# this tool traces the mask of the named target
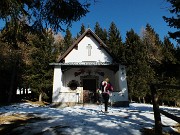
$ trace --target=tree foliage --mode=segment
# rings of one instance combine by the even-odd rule
[[[81,34],[82,35],[86,30],[86,28],[84,24],[82,22],[81,27],[79,33],[77,33],[77,35],[75,39],[79,38]]]
[[[31,44],[28,48],[29,53],[27,57],[29,58],[29,63],[26,63],[24,69],[25,69],[23,78],[21,79],[23,80],[21,84],[23,88],[31,88],[31,89],[33,93],[33,98],[38,99],[38,97],[40,97],[39,100],[41,100],[43,99],[47,101],[51,101],[52,86],[53,72],[53,68],[48,64],[55,61],[57,53],[56,52],[53,48],[54,48],[54,44],[57,44],[57,42],[55,42],[55,36],[51,30],[49,30],[44,33],[45,34],[47,38],[45,39],[36,35],[29,35],[30,44]]]
[[[80,30],[79,35],[81,35],[85,32],[86,28],[85,28],[84,24],[82,24]]]
[[[66,30],[66,34],[65,34],[64,38],[63,42],[64,40],[63,46],[64,44],[63,51],[64,49],[63,53],[64,52],[73,44],[73,38],[70,30],[69,29],[68,27]]]
[[[126,39],[125,43],[126,49],[125,53],[126,63],[128,63],[127,72],[128,77],[127,78],[129,91],[129,95],[131,99],[134,97],[138,98],[139,101],[142,101],[139,99],[143,99],[145,103],[145,101],[144,98],[150,93],[149,82],[153,82],[154,76],[154,72],[149,64],[147,57],[147,54],[146,47],[143,43],[143,42],[140,38],[134,31],[132,28],[131,30],[126,33]]]
[[[17,50],[12,47],[13,46],[8,46],[7,43],[0,41],[0,80],[1,84],[0,89],[0,102],[13,102],[11,101],[15,98],[16,92],[16,90],[18,85],[21,81],[21,77],[23,73],[23,71],[24,63],[23,58],[25,58],[25,52],[20,51],[22,50]],[[22,44],[21,46],[23,46]]]
[[[63,24],[67,25],[71,25],[72,22],[80,20],[80,18],[86,15],[89,11],[88,12],[89,3],[86,2],[82,4],[80,1],[76,0],[52,0],[54,1],[46,0],[25,0],[21,1],[17,0],[1,0],[0,9],[0,19],[5,21],[5,26],[3,29],[4,34],[3,37],[4,40],[7,41],[15,47],[17,48],[18,46],[18,41],[27,43],[27,39],[26,36],[28,32],[42,34],[44,28],[50,28],[54,31],[58,32],[59,30],[63,30],[62,26]],[[8,37],[10,36],[11,38]]]
[[[96,23],[94,29],[96,35],[106,44],[107,44],[107,39],[108,41],[107,37],[108,39],[108,34],[106,30],[106,29],[101,28],[100,24],[97,22]]]
[[[12,64],[9,64],[10,81],[8,80],[9,87],[9,91],[7,93],[8,97],[8,101],[11,102],[13,93],[16,91],[18,85],[22,87],[27,84],[29,85],[32,80],[36,80],[33,84],[39,84],[39,85],[34,85],[38,91],[44,89],[43,82],[46,82],[47,77],[43,78],[42,73],[49,73],[50,68],[47,68],[51,52],[58,52],[62,50],[62,43],[59,47],[57,43],[49,44],[49,39],[46,38],[48,37],[47,33],[47,29],[51,29],[55,32],[63,31],[62,25],[66,25],[71,26],[72,22],[77,21],[82,17],[86,15],[89,11],[88,10],[90,4],[86,1],[84,2],[76,0],[52,0],[54,1],[46,0],[21,0],[23,1],[17,0],[1,0],[0,9],[0,20],[4,21],[5,25],[1,32],[0,37],[0,41],[5,45],[10,44],[6,47],[7,49],[10,47],[14,55],[14,59],[11,60],[11,55],[6,56],[9,59],[7,63],[9,62]],[[25,49],[24,44],[29,45],[33,45],[29,48]],[[33,65],[27,64],[28,62],[32,64],[33,62],[37,69],[33,69]],[[36,78],[30,79],[31,81],[28,81],[28,78],[31,78],[29,74]],[[43,83],[41,85],[38,82],[36,79],[45,80],[39,82]],[[29,35],[33,35],[36,39],[29,38]],[[43,69],[39,68],[40,71],[38,72],[38,66],[43,66]],[[26,55],[27,50],[29,50],[28,54],[31,55]],[[23,66],[20,66],[20,62],[24,64]],[[5,56],[2,53],[2,60]],[[40,73],[34,76],[35,73]],[[39,43],[35,43],[35,39],[37,42]],[[3,66],[1,69],[3,72]],[[47,51],[48,47],[50,50]]]
[[[163,54],[163,58],[162,62],[164,63],[175,64],[176,63],[176,59],[174,53],[175,55],[175,48],[173,44],[171,42],[168,37],[164,37],[163,46],[162,52]]]
[[[146,50],[148,57],[149,62],[151,63],[158,64],[156,63],[161,63],[162,57],[162,42],[159,38],[159,36],[151,26],[150,24],[147,24],[145,29],[144,29],[142,38],[143,42],[144,45],[145,43]]]
[[[180,45],[180,1],[178,0],[167,0],[167,3],[168,1],[171,5],[170,9],[169,7],[169,12],[173,14],[173,16],[171,17],[167,17],[163,16],[163,18],[165,21],[166,22],[167,22],[169,26],[174,28],[178,30],[174,32],[169,32],[169,36],[174,39],[176,39],[176,40]]]
[[[110,25],[108,33],[108,38],[107,45],[110,49],[111,52],[115,54],[116,57],[118,57],[119,61],[122,61],[120,62],[124,61],[124,47],[122,42],[122,38],[120,34],[120,32],[115,23],[113,21]]]

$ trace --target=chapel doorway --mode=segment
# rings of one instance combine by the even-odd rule
[[[89,78],[85,79],[84,77],[83,82],[83,102],[86,103],[94,103],[96,100],[96,93],[97,85],[96,87],[97,83],[97,81],[98,80]]]

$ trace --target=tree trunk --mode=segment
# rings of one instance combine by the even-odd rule
[[[133,97],[129,96],[130,101],[132,104],[132,98]]]
[[[164,106],[164,101],[162,99],[162,106]]]
[[[168,99],[167,103],[169,107],[170,105],[170,103]]]
[[[179,107],[180,107],[180,101],[178,99],[176,102],[176,106]]]
[[[174,104],[176,108],[177,106],[177,101],[175,99]]]
[[[160,109],[160,112],[167,117],[170,118],[175,121],[179,123],[180,123],[180,117],[178,117],[174,115]]]
[[[143,102],[145,105],[146,102],[144,96],[143,98]]]
[[[42,93],[40,93],[39,96],[39,102],[42,102]]]
[[[138,99],[139,103],[141,103],[141,98],[139,96]]]
[[[10,103],[12,102],[13,95],[15,87],[16,78],[17,72],[17,62],[15,62],[15,64],[13,66],[11,78],[10,87],[8,95],[8,99],[7,102]]]

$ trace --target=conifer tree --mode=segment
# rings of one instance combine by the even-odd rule
[[[109,31],[108,34],[108,44],[109,48],[113,51],[113,48],[115,51],[117,47],[122,43],[122,39],[121,38],[120,33],[114,22],[113,21],[110,25]]]
[[[45,39],[41,37],[37,37],[36,35],[31,35],[31,40],[30,57],[31,63],[26,66],[25,76],[26,75],[25,81],[28,82],[29,87],[32,89],[34,98],[37,99],[39,99],[39,101],[46,100],[51,101],[52,85],[53,72],[53,68],[49,66],[49,63],[51,63],[55,61],[55,57],[56,57],[53,52],[53,47],[54,39],[52,31],[45,31],[47,32],[43,34],[45,34],[47,38]]]
[[[94,30],[96,35],[106,44],[107,44],[107,38],[108,34],[106,30],[107,29],[102,29],[99,23],[97,21],[94,28]]]
[[[171,42],[168,37],[164,37],[162,52],[163,50],[163,59],[160,68],[160,70],[158,70],[158,74],[162,76],[159,77],[159,82],[164,84],[167,85],[178,85],[179,80],[178,79],[178,69],[176,64],[177,62],[177,60],[175,56],[176,52],[174,45]],[[178,95],[179,97],[180,92],[172,89],[172,90],[168,88],[167,89],[165,88],[167,90],[161,91],[159,93],[161,102],[164,103],[164,101],[168,101],[168,104],[170,101],[176,103],[176,100],[174,99],[179,99]]]
[[[100,36],[102,33],[102,28],[101,28],[99,23],[97,21],[94,28],[94,29],[96,36],[97,34],[100,38]]]
[[[175,55],[177,67],[176,69],[178,69],[176,71],[176,75],[177,85],[180,85],[180,46],[177,46],[175,49]],[[179,93],[177,94],[176,95],[177,98],[175,98],[176,106],[178,102],[179,105],[180,103],[180,90],[177,90],[175,91]]]
[[[120,33],[120,32],[116,26],[114,22],[113,21],[110,25],[110,27],[108,33],[108,42],[107,44],[111,51],[113,53],[117,56],[120,61],[123,61],[124,57],[124,47],[122,43],[122,39]]]
[[[9,103],[16,100],[15,99],[16,89],[20,79],[21,70],[23,66],[22,55],[21,50],[15,50],[12,46],[8,46],[7,43],[4,43],[0,41],[0,83],[1,81],[0,90],[0,103]]]
[[[52,51],[55,56],[57,56],[62,55],[64,50],[64,48],[63,44],[64,46],[63,41],[63,37],[59,34],[54,34],[53,32],[54,41],[53,46],[52,44],[53,48]]]
[[[106,44],[108,44],[108,33],[106,29],[103,29],[102,31],[102,35],[100,37],[102,41]]]
[[[13,47],[13,51],[14,49],[18,49],[14,51],[20,52],[19,51],[21,52],[21,47],[20,47],[22,43],[28,45],[32,44],[30,43],[32,42],[28,40],[29,33],[33,34],[35,33],[40,36],[43,36],[43,39],[46,38],[43,34],[44,30],[44,28],[50,28],[57,32],[64,29],[62,29],[62,24],[68,25],[68,26],[72,24],[73,21],[78,21],[82,17],[86,15],[89,11],[88,12],[89,3],[86,2],[83,4],[77,0],[70,1],[70,0],[67,1],[63,0],[59,1],[59,0],[50,1],[28,0],[23,1],[5,0],[1,0],[0,9],[0,21],[4,21],[5,25],[2,30],[1,33],[0,37],[3,42],[8,43],[10,43],[5,45],[9,45]],[[20,76],[18,71],[19,63],[21,57],[17,56],[17,59],[10,63],[14,63],[14,64],[11,70],[12,76],[10,81],[8,82],[11,82],[10,87],[8,94],[11,95],[17,88],[16,84],[17,78],[17,76]],[[8,99],[11,103],[11,96],[9,96]]]
[[[17,1],[11,0],[1,0],[0,9],[0,20],[5,22],[6,25],[3,30],[6,34],[4,36],[5,41],[8,42],[17,48],[18,46],[18,42],[22,42],[27,43],[27,37],[26,37],[28,33],[34,33],[41,34],[41,33],[44,29],[45,28],[50,28],[57,32],[60,30],[63,30],[62,25],[64,24],[69,26],[70,25],[74,22],[78,21],[82,17],[86,15],[89,11],[88,10],[90,3],[86,1],[73,0],[55,0],[51,1],[29,0]]]
[[[81,36],[86,30],[86,29],[83,23],[82,24],[80,30],[79,34],[78,32],[75,39],[75,40]]]
[[[171,17],[167,17],[163,16],[163,19],[166,20],[164,21],[168,23],[168,26],[172,27],[178,30],[174,32],[169,32],[169,36],[174,39],[180,44],[180,22],[179,24],[180,20],[180,1],[178,0],[165,0],[171,4],[171,7],[169,8],[169,12],[173,14],[173,16]]]
[[[147,24],[145,29],[143,33],[143,41],[146,47],[148,58],[150,63],[155,63],[153,64],[160,63],[161,63],[162,59],[162,43],[160,39],[159,40],[159,36],[151,26],[152,25]]]
[[[177,46],[175,56],[177,60],[177,64],[180,64],[180,46]]]
[[[172,70],[174,65],[172,65],[176,63],[176,60],[174,56],[175,51],[173,45],[167,37],[164,38],[164,42],[162,42],[159,38],[159,36],[152,27],[148,24],[147,24],[144,32],[143,39],[143,43],[146,47],[147,54],[148,58],[147,58],[151,66],[154,70],[156,77],[155,75],[155,80],[154,82],[159,84],[170,85],[176,84],[177,82],[176,78],[173,77],[175,77],[171,71]],[[159,91],[158,93],[161,101],[164,102],[164,100],[168,101],[172,101],[175,102],[173,100],[176,95],[174,95],[174,91],[167,89],[167,91]]]
[[[81,28],[79,34],[82,35],[86,30],[86,29],[83,23],[81,26]]]
[[[126,51],[125,53],[127,64],[128,64],[127,69],[127,73],[128,77],[127,78],[129,91],[129,95],[132,100],[133,96],[135,98],[137,98],[140,103],[142,98],[144,103],[145,102],[145,98],[150,92],[149,84],[152,80],[153,81],[154,72],[150,66],[147,60],[147,55],[145,47],[139,36],[135,33],[133,29],[132,29],[126,33],[126,39],[125,43],[126,47]]]
[[[70,30],[69,29],[68,27],[66,30],[66,33],[64,37],[64,43],[63,43],[64,45],[63,50],[64,48],[64,52],[72,45],[73,41],[72,35]]]
[[[176,63],[175,54],[175,48],[173,44],[171,42],[168,37],[164,37],[163,46],[162,53],[163,51],[163,63],[171,64],[175,64]]]

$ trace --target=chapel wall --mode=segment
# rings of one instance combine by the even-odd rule
[[[85,36],[80,42],[78,45],[78,49],[75,48],[71,51],[72,52],[68,54],[65,59],[65,63],[74,62],[82,62],[86,61],[103,62],[112,62],[112,58],[105,50],[101,48],[98,42],[92,37]],[[91,53],[89,57],[88,53],[88,48],[87,50],[88,45],[91,45]]]

